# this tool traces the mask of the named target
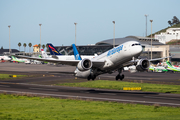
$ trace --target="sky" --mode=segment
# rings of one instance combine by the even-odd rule
[[[151,25],[150,20],[153,20],[152,27],[152,32],[156,32],[169,26],[168,20],[172,20],[173,16],[180,18],[180,12],[179,8],[180,2],[179,0],[171,0],[173,1],[165,0],[0,0],[0,47],[3,47],[5,49],[9,49],[9,30],[8,26],[10,25],[10,45],[11,49],[19,49],[18,44],[19,42],[23,45],[25,42],[26,44],[33,43],[31,45],[40,44],[40,28],[39,24],[42,24],[41,29],[41,44],[51,43],[55,46],[69,46],[75,42],[75,27],[74,23],[77,22],[76,29],[76,45],[81,45],[94,44],[101,41],[109,39],[113,39],[114,29],[114,25],[111,21],[115,21],[115,38],[121,38],[132,35],[133,36],[146,36],[146,19],[145,14],[149,15],[147,16],[147,35],[151,34]],[[26,46],[26,53],[30,49]],[[20,51],[24,50],[23,46],[21,46]]]

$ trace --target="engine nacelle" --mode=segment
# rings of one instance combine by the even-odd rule
[[[75,76],[81,78],[88,78],[88,77],[91,73],[91,69],[84,71],[79,71],[77,68],[74,72]]]
[[[88,59],[84,59],[82,60],[78,63],[77,67],[79,71],[84,71],[89,70],[92,66],[92,61]]]
[[[149,60],[143,59],[142,59],[138,61],[136,67],[137,70],[139,71],[143,71],[148,70],[148,69],[150,65],[150,64]]]

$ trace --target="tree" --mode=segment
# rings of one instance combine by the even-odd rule
[[[180,22],[178,18],[175,16],[174,16],[172,20],[173,25],[174,24],[178,24]]]
[[[1,48],[2,51],[3,47],[3,45]]]
[[[38,44],[39,50],[40,52],[41,50],[41,44]]]
[[[45,47],[44,43],[42,46],[43,50]]]
[[[27,45],[26,44],[26,43],[23,44],[24,48],[24,53],[25,51],[25,49]]]
[[[170,26],[177,24],[179,24],[180,22],[179,20],[175,15],[172,20],[173,21],[169,20],[168,23],[168,24],[172,25]]]
[[[30,47],[31,49],[32,43],[30,43],[28,44],[29,48],[29,52],[31,52]]]
[[[170,20],[167,22],[171,25],[169,26],[172,26],[172,24]]]
[[[49,52],[49,48],[47,43],[46,46],[46,52]]]
[[[19,50],[20,52],[21,43],[19,41],[18,46],[19,46]]]

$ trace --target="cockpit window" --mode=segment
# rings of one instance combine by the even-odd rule
[[[136,44],[132,44],[132,46],[141,45],[140,43],[134,43]]]

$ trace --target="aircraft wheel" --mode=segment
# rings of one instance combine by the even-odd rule
[[[124,79],[124,75],[123,73],[121,77],[120,75],[120,80],[123,80]]]
[[[120,75],[119,74],[116,76],[116,80],[120,79]]]
[[[125,74],[122,74],[122,78],[123,80],[125,76],[123,75]]]
[[[96,76],[94,75],[90,77],[93,79],[91,80],[95,80]]]
[[[91,75],[89,75],[87,79],[88,79],[88,82],[91,78]]]

